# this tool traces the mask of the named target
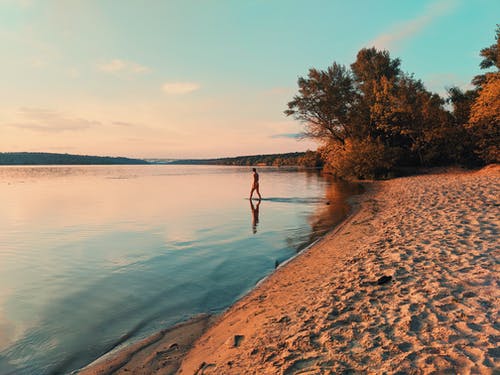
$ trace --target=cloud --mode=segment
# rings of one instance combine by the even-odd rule
[[[196,83],[190,82],[165,82],[162,86],[162,91],[168,94],[185,94],[190,93],[196,91],[200,89],[200,85]]]
[[[302,133],[281,133],[279,134],[275,134],[270,136],[270,138],[277,139],[281,138],[290,139],[300,139],[304,136],[303,135]]]
[[[403,41],[412,37],[419,33],[435,19],[447,14],[457,6],[457,0],[440,0],[428,6],[424,13],[413,19],[404,22],[397,25],[390,31],[379,35],[375,39],[368,43],[368,46],[373,46],[380,49],[393,49],[398,47]]]
[[[129,122],[119,121],[113,121],[112,124],[113,125],[124,127],[133,127],[137,125]]]
[[[55,133],[69,131],[79,131],[102,124],[98,121],[90,120],[79,118],[69,117],[52,110],[36,108],[20,108],[19,113],[22,120],[18,122],[9,124],[8,125],[12,127],[46,133]]]
[[[134,62],[118,59],[114,59],[110,61],[102,63],[97,65],[97,69],[102,72],[109,73],[117,73],[138,74],[150,72],[150,68],[147,67]]]

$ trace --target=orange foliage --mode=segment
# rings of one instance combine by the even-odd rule
[[[476,152],[485,162],[489,163],[500,162],[500,153],[499,149],[500,139],[500,72],[490,73],[486,75],[486,81],[483,85],[476,100],[472,106],[469,121],[467,128],[475,138],[477,147]]]

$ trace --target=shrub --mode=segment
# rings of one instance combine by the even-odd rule
[[[393,165],[397,157],[398,150],[394,149],[388,149],[380,140],[368,138],[363,140],[351,139],[346,139],[345,143],[335,142],[331,142],[323,147],[321,150],[329,172],[340,178],[349,179],[353,178],[364,179],[371,179],[385,176]]]

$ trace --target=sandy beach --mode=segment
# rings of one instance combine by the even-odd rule
[[[212,323],[205,317],[195,321],[196,328],[182,338],[177,334],[163,334],[150,341],[144,341],[86,369],[83,374],[142,374],[146,373],[213,374],[321,374],[366,373],[371,374],[498,373],[500,367],[499,278],[500,245],[498,239],[500,219],[500,166],[490,166],[475,172],[457,170],[366,184],[369,191],[355,199],[353,215],[315,245],[279,269]]]

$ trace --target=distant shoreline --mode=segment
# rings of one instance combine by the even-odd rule
[[[54,153],[40,152],[0,152],[0,166],[16,166],[31,165],[35,166],[48,165],[210,165],[233,166],[272,166],[301,167],[318,169],[322,169],[322,163],[318,154],[313,151],[307,151],[305,152],[297,152],[277,154],[264,154],[230,157],[198,159],[147,158],[143,159],[123,157],[99,156]]]
[[[0,165],[5,166],[42,165],[145,165],[150,164],[147,160],[122,157],[96,156],[51,153],[33,152],[7,152],[5,153],[0,153]]]

